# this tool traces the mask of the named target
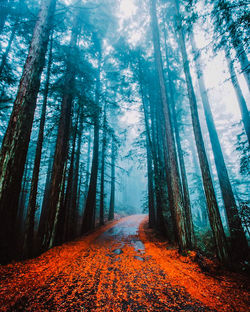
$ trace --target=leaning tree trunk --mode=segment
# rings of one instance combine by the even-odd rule
[[[210,140],[212,147],[213,153],[219,181],[223,199],[227,217],[230,234],[231,238],[232,249],[235,259],[239,258],[244,259],[248,252],[248,246],[244,231],[242,226],[235,199],[229,178],[221,147],[218,136],[213,117],[211,109],[207,92],[205,86],[202,69],[198,52],[196,46],[194,38],[193,33],[190,33],[191,44],[195,58],[195,64],[197,77],[205,115],[207,127],[209,132]],[[249,125],[250,128],[250,122]]]
[[[185,225],[184,212],[184,206],[182,198],[182,193],[180,176],[178,170],[178,164],[173,132],[170,115],[169,104],[167,100],[162,61],[160,45],[159,33],[157,17],[156,10],[156,0],[151,0],[151,19],[153,36],[153,40],[155,59],[157,72],[160,85],[160,92],[165,122],[165,129],[166,133],[167,145],[169,155],[170,165],[170,176],[173,195],[173,203],[174,205],[173,210],[175,214],[175,224],[177,236],[179,247],[181,251],[185,250],[187,247],[187,242]]]
[[[191,115],[195,140],[197,148],[199,159],[203,180],[204,188],[206,196],[209,214],[209,218],[215,241],[216,245],[218,258],[226,264],[229,264],[230,260],[230,257],[223,227],[218,207],[214,190],[204,143],[201,130],[196,99],[195,95],[191,76],[190,71],[183,30],[182,28],[180,15],[179,10],[179,0],[174,1],[176,13],[176,28],[178,32],[179,36],[179,43],[182,56],[183,62],[184,71],[186,79],[188,94],[191,111]]]
[[[110,202],[109,209],[108,220],[110,221],[114,219],[115,201],[115,167],[116,153],[116,149],[114,139],[113,137],[112,146],[111,164],[111,189]]]
[[[24,168],[30,137],[33,121],[36,104],[37,95],[39,90],[41,74],[44,66],[45,58],[50,31],[51,23],[55,8],[56,0],[47,0],[42,3],[40,12],[34,30],[29,52],[24,68],[17,95],[6,133],[2,145],[0,156],[0,167],[1,169],[0,178],[0,237],[1,245],[0,258],[4,257],[6,261],[14,257],[16,236],[13,230],[17,212],[18,202]]]
[[[41,116],[37,144],[33,172],[32,176],[30,194],[28,207],[27,211],[26,226],[24,241],[24,255],[30,257],[32,256],[33,248],[33,244],[34,228],[35,220],[36,204],[38,183],[40,166],[42,151],[44,135],[44,131],[46,116],[46,111],[49,89],[50,79],[52,60],[52,56],[53,40],[51,36],[49,56],[47,70],[47,75],[45,84],[44,95],[44,100],[43,100]]]
[[[78,38],[80,31],[80,11],[74,18],[69,47],[69,53],[67,59],[64,87],[61,110],[55,151],[50,190],[49,194],[48,219],[46,223],[45,235],[43,248],[46,249],[54,244],[52,240],[52,233],[55,223],[56,211],[59,206],[60,198],[62,190],[63,176],[65,165],[67,161],[69,142],[69,138],[71,119],[71,115],[75,82],[75,70],[76,72],[75,63],[76,51]],[[58,216],[61,214],[58,211]]]

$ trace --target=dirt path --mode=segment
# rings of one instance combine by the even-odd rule
[[[212,311],[209,307],[203,304],[188,293],[185,288],[172,282],[173,278],[169,277],[165,269],[159,262],[152,252],[148,252],[145,246],[146,236],[139,232],[139,227],[145,219],[145,215],[137,215],[121,219],[115,223],[109,224],[93,233],[81,239],[50,250],[38,258],[21,263],[0,267],[0,311],[113,311],[117,312],[122,311]]]

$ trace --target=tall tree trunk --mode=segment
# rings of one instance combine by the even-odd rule
[[[65,213],[65,217],[62,224],[61,235],[63,238],[63,231],[65,234],[65,241],[69,240],[72,235],[72,229],[74,226],[74,221],[72,207],[72,202],[74,178],[75,167],[76,149],[77,132],[80,115],[80,113],[81,103],[79,102],[78,106],[77,119],[75,125],[73,136],[73,142],[72,151],[69,170],[67,187],[66,192],[64,206]],[[59,235],[60,237],[60,233],[59,231]]]
[[[181,251],[187,249],[187,242],[185,226],[184,211],[184,207],[182,197],[181,183],[178,168],[177,156],[175,146],[173,131],[171,123],[169,107],[167,100],[162,61],[160,45],[159,33],[157,17],[156,10],[156,0],[151,0],[151,19],[153,36],[153,40],[155,57],[156,67],[158,75],[160,86],[160,91],[165,123],[166,137],[170,163],[170,173],[171,183],[173,194],[173,203],[174,205],[173,210],[175,214],[175,224],[176,228],[179,247]]]
[[[0,179],[0,237],[1,245],[0,258],[4,257],[6,261],[14,257],[15,249],[15,234],[13,224],[17,213],[18,201],[24,168],[30,137],[36,104],[37,95],[39,90],[41,74],[44,66],[45,56],[50,33],[51,21],[55,10],[56,0],[47,0],[42,3],[40,12],[35,26],[28,56],[24,68],[17,95],[6,133],[3,140],[0,156],[0,166],[1,168]]]
[[[75,163],[73,177],[72,191],[71,200],[71,219],[68,236],[69,240],[74,238],[77,234],[77,218],[79,214],[78,211],[79,204],[78,203],[78,196],[80,195],[78,191],[79,168],[80,164],[80,159],[82,142],[83,122],[83,104],[84,103],[80,102],[80,110],[78,136],[78,138]]]
[[[199,198],[199,205],[201,212],[203,227],[208,228],[209,224],[208,223],[208,214],[206,206],[202,204],[203,200],[205,203],[206,199],[206,198],[203,186],[203,182],[202,182],[200,166],[199,167],[197,156],[195,144],[191,139],[189,136],[189,142],[191,153],[192,160],[194,168],[194,173],[196,176],[196,185],[198,186]]]
[[[168,151],[165,124],[162,107],[160,104],[156,109],[157,114],[157,118],[156,122],[157,126],[156,130],[157,136],[158,158],[158,166],[159,174],[158,172],[159,180],[159,187],[161,199],[160,213],[158,216],[158,218],[164,227],[165,233],[164,233],[170,242],[175,242],[178,237],[177,228],[175,218],[174,203],[172,185],[171,177],[170,172],[170,155]]]
[[[70,160],[69,169],[67,180],[66,192],[64,198],[66,200],[62,201],[62,204],[59,209],[57,220],[57,225],[55,231],[55,245],[59,245],[64,242],[68,240],[70,223],[71,221],[71,207],[73,176],[74,169],[75,155],[75,150],[77,134],[77,130],[79,114],[79,110],[77,114],[77,119],[74,126],[72,130],[72,148]]]
[[[67,162],[66,160],[63,170],[63,174],[62,183],[60,187],[59,194],[59,196],[56,208],[54,224],[53,225],[51,236],[51,238],[49,242],[48,248],[50,248],[57,244],[57,238],[56,236],[58,232],[58,224],[60,221],[60,215],[63,205],[65,201],[65,193],[66,175],[67,166]],[[45,240],[46,238],[46,234],[44,238]],[[44,247],[44,244],[43,245]]]
[[[80,31],[80,17],[81,11],[79,11],[74,18],[69,47],[69,52],[67,59],[63,94],[59,124],[54,159],[49,197],[49,213],[45,231],[44,249],[47,249],[49,245],[53,245],[52,236],[52,232],[55,224],[56,212],[57,207],[61,207],[59,204],[60,201],[59,196],[62,191],[63,175],[64,170],[67,159],[69,144],[69,139],[71,119],[71,115],[75,83],[75,62],[77,42]],[[58,211],[58,216],[61,214]]]
[[[96,200],[96,196],[97,182],[98,174],[99,152],[99,131],[100,127],[99,122],[99,111],[100,93],[101,89],[100,84],[101,62],[102,57],[101,44],[99,41],[98,46],[98,70],[96,86],[96,93],[95,106],[93,114],[94,128],[93,156],[92,163],[90,179],[89,187],[87,196],[86,201],[82,224],[81,233],[85,233],[91,230],[95,227],[95,220]]]
[[[147,161],[147,165],[148,187],[148,198],[149,220],[149,227],[151,228],[155,227],[156,223],[155,216],[154,193],[153,176],[153,172],[152,149],[153,149],[151,136],[150,131],[149,119],[148,108],[145,102],[145,97],[143,87],[141,66],[140,57],[139,58],[139,77],[140,91],[142,99],[143,108],[146,133],[146,141]]]
[[[24,252],[25,256],[31,257],[33,250],[33,243],[34,229],[35,219],[36,205],[37,191],[39,176],[40,165],[42,152],[43,143],[44,135],[44,131],[46,116],[46,111],[49,89],[50,79],[52,60],[52,56],[53,40],[51,36],[50,46],[49,57],[48,61],[46,83],[45,81],[44,97],[42,107],[38,138],[37,142],[35,158],[32,178],[31,183],[31,187],[28,207],[27,211],[26,226],[24,242]]]
[[[109,209],[108,220],[110,221],[114,219],[115,201],[115,168],[116,152],[116,148],[114,140],[114,138],[112,138],[112,146],[111,163],[111,189],[110,202]]]
[[[164,24],[164,33],[165,51],[166,55],[167,75],[168,80],[169,84],[169,91],[170,97],[169,102],[171,103],[173,124],[175,131],[176,143],[179,159],[181,177],[182,179],[183,195],[185,210],[186,224],[188,244],[190,248],[194,247],[195,243],[194,229],[193,224],[191,208],[190,198],[187,178],[184,158],[182,149],[178,122],[177,119],[176,107],[175,105],[174,86],[171,74],[170,67],[168,49],[166,40],[167,40],[166,28]]]
[[[150,149],[148,135],[146,141],[147,160],[147,168],[148,186],[148,200],[149,218],[149,227],[152,228],[155,226],[155,216],[154,197],[154,192],[153,177],[152,158],[152,154]]]
[[[104,193],[105,175],[105,165],[106,149],[107,139],[107,135],[106,131],[107,131],[106,108],[106,102],[104,103],[103,120],[103,132],[102,149],[101,168],[101,176],[100,199],[100,218],[99,222],[101,226],[102,225],[104,224]]]
[[[91,156],[90,158],[91,154],[90,156],[91,148],[91,134],[89,134],[88,139],[88,145],[87,156],[87,160],[86,173],[84,187],[84,208],[85,206],[85,205],[87,197],[89,184],[90,170],[90,164]]]
[[[219,211],[213,186],[207,157],[206,153],[199,120],[197,104],[190,72],[189,63],[187,55],[185,41],[181,21],[179,10],[179,0],[174,1],[176,13],[176,28],[179,34],[179,41],[183,62],[184,71],[186,79],[189,100],[191,111],[191,115],[195,139],[202,173],[204,188],[206,196],[209,214],[209,218],[215,241],[217,249],[218,258],[226,264],[229,264],[230,258],[225,235]]]
[[[42,206],[41,212],[38,229],[38,235],[40,239],[40,242],[44,241],[42,236],[45,232],[45,224],[47,219],[48,213],[48,212],[49,192],[51,180],[52,171],[53,161],[53,153],[51,149],[49,160],[46,177],[45,187]]]
[[[27,198],[28,180],[29,162],[27,162],[25,166],[24,174],[22,184],[21,193],[20,191],[20,196],[18,204],[18,212],[16,220],[16,230],[18,237],[22,237],[23,235],[24,218],[25,212],[26,200]]]
[[[162,107],[156,104],[156,100],[152,93],[149,89],[149,94],[150,112],[152,124],[151,126],[152,140],[151,144],[149,140],[152,155],[154,171],[155,191],[156,202],[155,225],[157,230],[167,237],[170,242],[174,241],[174,236],[172,232],[171,219],[168,212],[167,218],[164,218],[163,213],[164,206],[168,209],[167,204],[166,194],[165,190],[166,184],[164,177],[164,168],[163,161],[167,165],[166,156],[165,158],[166,147],[165,140],[163,140],[162,137],[165,139],[165,130],[162,126],[162,121],[159,121],[160,114],[159,114],[158,110],[161,111]],[[164,158],[159,154],[160,146],[163,146],[164,152]],[[168,200],[171,208],[171,191],[168,190]],[[144,111],[147,115],[147,107],[144,103]],[[166,174],[168,187],[170,190],[169,182],[169,178]],[[149,121],[149,116],[145,119]],[[167,166],[166,172],[168,172],[168,168]],[[145,103],[145,96],[143,98]],[[154,88],[157,88],[156,84]]]
[[[238,211],[235,199],[229,178],[221,147],[215,125],[210,105],[208,96],[205,85],[200,59],[196,46],[194,38],[193,33],[190,34],[191,43],[194,55],[195,62],[196,72],[198,79],[199,87],[203,105],[207,126],[208,129],[214,157],[219,181],[223,199],[227,217],[228,223],[231,239],[232,249],[233,253],[236,258],[244,258],[247,254],[248,246],[244,231],[242,227],[241,220]],[[249,124],[249,131],[250,129],[250,122]]]
[[[240,109],[242,117],[242,119],[244,127],[248,140],[249,146],[250,144],[250,120],[249,113],[246,102],[241,89],[234,67],[233,61],[230,54],[230,51],[226,46],[225,51],[226,57],[231,80],[236,94]]]

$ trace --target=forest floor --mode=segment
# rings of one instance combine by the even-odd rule
[[[195,255],[192,251],[187,257],[179,255],[176,248],[172,247],[155,235],[153,231],[148,228],[146,215],[135,215],[109,223],[92,233],[72,242],[51,249],[37,258],[0,267],[0,311],[108,311],[209,311],[248,311],[249,295],[247,288],[247,279],[240,275],[222,271],[214,275],[204,274],[194,259]]]

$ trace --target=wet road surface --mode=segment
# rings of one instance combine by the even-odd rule
[[[0,270],[1,276],[0,301],[1,311],[113,311],[117,312],[122,311],[210,311],[209,309],[190,297],[183,288],[171,286],[167,276],[153,258],[148,255],[138,235],[139,224],[145,219],[145,215],[136,215],[122,219],[112,226],[101,233],[95,233],[76,241],[54,248],[37,258]]]

